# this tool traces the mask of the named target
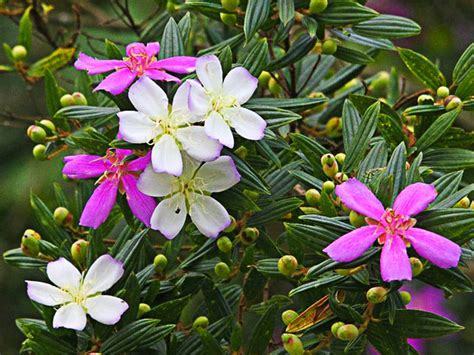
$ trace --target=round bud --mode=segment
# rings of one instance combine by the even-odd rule
[[[160,254],[156,255],[153,262],[154,266],[156,272],[162,272],[166,267],[168,263],[167,257],[163,254]]]
[[[364,226],[366,224],[365,217],[352,210],[351,210],[349,214],[349,220],[351,225],[357,228]]]
[[[234,27],[237,22],[237,17],[235,14],[231,14],[222,12],[220,14],[221,21],[226,25],[230,27]]]
[[[59,207],[57,208],[56,208],[53,214],[54,219],[57,224],[60,225],[69,225],[72,223],[73,219],[73,215],[64,207]]]
[[[39,144],[34,146],[32,152],[35,159],[42,161],[47,159],[46,152],[46,146],[42,144]]]
[[[298,313],[293,310],[290,309],[283,312],[281,316],[283,323],[286,325],[290,324],[292,322],[299,316]]]
[[[337,322],[333,324],[332,323],[331,330],[332,334],[336,337],[337,337],[337,332],[340,327],[345,325],[345,323],[341,322]]]
[[[73,243],[70,250],[72,259],[78,264],[81,265],[85,265],[86,263],[87,251],[89,246],[89,242],[83,239],[80,239]]]
[[[466,196],[460,200],[452,207],[457,208],[469,208],[470,204],[470,199]]]
[[[228,253],[232,250],[233,245],[231,240],[227,237],[224,236],[224,237],[219,238],[217,241],[217,246],[220,251],[227,254]]]
[[[247,227],[242,231],[241,236],[241,238],[244,243],[249,244],[255,242],[259,236],[259,232],[260,233],[258,229],[254,227]]]
[[[445,98],[444,103],[446,110],[448,111],[452,110],[456,108],[462,104],[462,102],[460,98],[454,95],[449,95],[449,96]]]
[[[434,104],[434,99],[431,95],[423,94],[417,98],[417,101],[418,105],[430,105]]]
[[[337,153],[335,157],[338,163],[342,165],[344,163],[346,156],[346,154],[344,153]]]
[[[322,188],[327,194],[331,194],[334,190],[335,189],[335,185],[334,182],[330,181],[325,181],[322,186]]]
[[[437,95],[439,98],[443,98],[443,99],[449,96],[450,95],[450,91],[448,87],[444,86],[440,86],[437,90]]]
[[[41,240],[41,236],[35,231],[31,229],[27,229],[23,234],[21,241],[21,249],[24,254],[31,257],[37,257],[39,253],[40,250],[39,245],[39,240]]]
[[[237,227],[237,223],[236,219],[232,216],[230,216],[231,222],[229,226],[222,231],[225,233],[229,233],[233,232],[236,228]]]
[[[326,134],[330,137],[332,138],[340,136],[342,132],[342,121],[340,117],[331,117],[326,124]]]
[[[372,288],[371,288],[367,291],[366,296],[368,301],[374,304],[376,304],[384,302],[387,298],[387,290],[383,287],[374,287]]]
[[[306,202],[311,206],[316,206],[319,204],[321,196],[319,192],[315,189],[310,189],[306,191],[305,196]]]
[[[73,96],[69,94],[64,94],[60,99],[60,103],[62,107],[72,106],[75,105],[75,101]]]
[[[328,0],[311,0],[309,6],[309,13],[312,14],[319,14],[322,12],[327,8],[328,4]]]
[[[30,126],[27,131],[27,133],[29,137],[33,142],[38,143],[43,143],[45,140],[47,136],[47,134],[45,130],[41,127],[37,126]]]
[[[276,96],[280,94],[282,90],[282,88],[276,79],[272,77],[269,80],[268,84],[268,88],[271,93]]]
[[[297,259],[292,255],[285,255],[280,258],[278,262],[278,269],[280,273],[286,276],[291,276],[296,271],[298,264],[298,263]]]
[[[420,259],[419,259],[415,257],[410,257],[410,261],[412,272],[412,276],[415,277],[419,275],[423,272],[424,268],[424,266]]]
[[[347,324],[340,327],[339,328],[337,332],[337,338],[344,341],[349,341],[354,339],[359,335],[359,331],[357,327],[355,325],[351,324]]]
[[[382,71],[378,73],[376,77],[369,86],[369,90],[376,94],[382,94],[387,88],[389,84],[390,80],[390,75],[387,71]]]
[[[25,47],[21,45],[17,45],[12,48],[12,56],[15,61],[20,61],[24,60],[27,56],[27,51]]]
[[[74,104],[77,105],[81,106],[85,106],[88,104],[87,101],[86,97],[81,93],[79,92],[74,92],[72,95],[72,96],[74,100]]]
[[[270,73],[266,71],[262,71],[258,78],[259,82],[259,85],[265,88],[266,87],[269,85],[269,80],[270,82],[271,77]]]
[[[229,267],[226,263],[222,262],[220,262],[216,264],[214,268],[214,271],[217,276],[222,279],[225,279],[229,277],[231,271]]]
[[[140,303],[138,308],[137,317],[140,318],[145,314],[151,311],[151,307],[148,304],[144,303]]]
[[[338,173],[339,169],[338,165],[336,161],[334,161],[332,165],[323,165],[323,171],[327,177],[334,178],[337,173]]]
[[[329,39],[324,41],[321,48],[322,54],[329,55],[330,55],[334,54],[337,50],[337,44],[335,40]]]
[[[56,130],[56,128],[54,124],[51,120],[45,119],[44,119],[40,121],[41,124],[49,129],[49,130],[54,131]]]
[[[244,146],[242,145],[235,149],[234,153],[240,158],[244,160],[245,160],[248,154],[248,149]]]
[[[411,294],[409,292],[405,291],[400,291],[399,293],[403,304],[406,305],[408,305],[411,301]]]
[[[471,201],[470,205],[470,209],[473,209],[474,211],[474,201]]]
[[[284,333],[281,337],[284,349],[291,355],[303,355],[304,351],[304,347],[302,342],[298,336],[294,334]]]
[[[335,174],[334,179],[336,182],[340,184],[348,180],[348,176],[345,174],[341,172],[339,172]]]
[[[221,4],[224,9],[228,11],[233,11],[239,6],[240,2],[240,0],[221,0]]]
[[[321,164],[324,165],[331,165],[335,162],[335,158],[333,154],[327,153],[329,154],[324,154],[321,158]]]
[[[200,316],[196,318],[193,323],[193,329],[202,328],[204,329],[208,327],[209,323],[209,319],[205,316]]]

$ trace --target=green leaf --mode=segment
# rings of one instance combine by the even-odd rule
[[[371,179],[372,174],[377,171],[380,171],[380,169],[386,167],[387,162],[388,154],[387,148],[385,142],[382,141],[375,144],[361,163],[358,170],[357,177],[360,181],[364,183],[368,183]]]
[[[386,322],[382,323],[370,322],[366,331],[366,333],[371,344],[382,354],[386,355],[390,355],[409,354],[408,349],[408,345],[406,339],[398,335],[393,332],[391,326]]]
[[[322,13],[315,16],[317,20],[326,24],[339,26],[358,23],[372,18],[378,15],[377,12],[367,7],[365,7],[356,2],[348,0],[335,0],[330,2],[327,8]]]
[[[280,218],[290,212],[294,210],[303,204],[302,200],[298,198],[286,198],[271,203],[267,206],[261,211],[254,214],[248,221],[248,226],[258,226]]]
[[[457,109],[446,112],[434,121],[431,125],[423,134],[417,141],[415,146],[417,147],[418,151],[424,151],[432,145],[437,142],[453,124],[459,115],[461,111],[460,109]]]
[[[472,283],[470,277],[465,274],[458,268],[443,269],[432,265],[423,271],[417,278],[426,283],[433,286],[444,290],[449,293],[460,292],[472,292]]]
[[[105,47],[106,55],[108,59],[114,59],[121,60],[123,59],[123,55],[121,51],[116,44],[109,40],[110,39],[105,39]]]
[[[285,25],[291,20],[294,18],[295,14],[295,9],[294,0],[278,0],[277,3],[278,11],[281,22]]]
[[[61,118],[78,120],[82,121],[102,119],[111,117],[116,115],[119,111],[119,109],[115,107],[107,107],[85,106],[69,106],[60,109],[54,116],[54,119],[59,119]]]
[[[474,184],[469,184],[462,189],[456,192],[449,195],[443,200],[438,203],[431,205],[431,208],[448,208],[452,207],[460,200],[464,197],[469,195],[473,190],[474,192]]]
[[[342,113],[342,121],[343,129],[342,127],[343,137],[343,142],[345,150],[349,150],[350,146],[359,126],[361,122],[361,118],[355,106],[350,100],[346,99],[344,102]]]
[[[257,41],[257,43],[252,49],[246,56],[244,62],[243,60],[242,66],[247,69],[253,76],[258,77],[263,69],[266,67],[268,56],[268,44],[266,39]]]
[[[190,47],[191,40],[192,38],[191,33],[191,29],[192,25],[191,16],[190,12],[188,12],[179,20],[178,25],[181,35],[182,40],[183,38],[183,43],[185,50]]]
[[[48,56],[41,59],[31,65],[28,70],[27,73],[28,76],[38,78],[44,76],[47,70],[54,72],[63,67],[67,65],[72,59],[75,52],[75,48],[58,48]]]
[[[472,96],[474,96],[474,66],[470,71],[460,83],[456,90],[455,94],[460,98],[464,100],[464,99],[468,99]]]
[[[297,223],[285,223],[285,226],[287,233],[296,239],[302,244],[312,251],[317,253],[322,254],[322,250],[339,237],[341,234],[332,232],[323,227],[303,224]]]
[[[259,106],[270,107],[276,107],[280,109],[289,110],[296,112],[302,112],[307,110],[318,106],[328,101],[328,99],[324,97],[318,98],[290,98],[292,99],[284,98],[254,98],[249,101],[243,106],[250,109],[258,109]]]
[[[364,52],[350,47],[338,46],[337,50],[334,54],[335,57],[350,63],[359,64],[368,64],[374,62],[374,58],[373,58]]]
[[[397,310],[393,326],[393,331],[405,338],[431,338],[454,333],[464,329],[465,328],[448,319],[433,313],[417,310],[404,310],[401,309]]]
[[[235,163],[237,169],[241,175],[240,183],[245,185],[262,193],[270,195],[271,194],[269,188],[268,184],[266,182],[253,167],[239,157],[229,152],[225,152],[232,157]]]
[[[34,269],[45,268],[48,263],[44,260],[39,259],[26,256],[21,250],[21,248],[12,249],[7,251],[3,254],[3,258],[6,264],[17,267],[21,269]]]
[[[446,237],[456,242],[458,239],[462,239],[472,230],[472,226],[474,222],[474,210],[458,208],[450,208],[448,209],[435,209],[424,211],[417,216],[417,227],[429,230]]]
[[[314,19],[313,18],[308,16],[304,16],[302,20],[302,24],[306,29],[310,37],[315,37],[318,29],[318,22]]]
[[[416,115],[431,114],[435,114],[445,112],[445,107],[442,105],[434,104],[436,105],[422,105],[412,106],[406,109],[403,114],[406,116]]]
[[[152,319],[140,319],[129,324],[104,341],[101,346],[101,352],[110,354],[131,351],[139,347],[140,343],[148,338],[153,331],[157,326],[160,320]]]
[[[267,124],[267,129],[275,129],[286,125],[302,118],[300,115],[291,111],[275,107],[255,105],[247,103],[243,106],[257,113],[266,120]]]
[[[208,54],[217,54],[226,47],[228,46],[231,48],[233,48],[239,45],[243,42],[244,38],[244,33],[240,33],[236,35],[213,46],[203,49],[198,52],[198,56],[202,56]]]
[[[24,46],[28,52],[30,51],[32,38],[32,31],[33,25],[30,16],[30,12],[33,6],[28,6],[25,10],[19,22],[19,30],[17,42],[19,46],[20,45]]]
[[[270,71],[274,71],[288,66],[288,65],[296,63],[297,61],[301,59],[313,48],[317,41],[317,37],[311,37],[307,34],[303,34],[294,42],[286,53],[281,57],[276,59],[269,63],[267,70]]]
[[[461,56],[455,66],[453,73],[453,82],[457,84],[464,80],[465,77],[473,70],[474,66],[474,43],[471,43]]]
[[[298,180],[308,186],[316,188],[319,190],[323,189],[322,188],[323,181],[314,177],[314,176],[303,171],[289,171],[289,173],[295,177]]]
[[[127,274],[134,269],[138,262],[140,256],[140,252],[145,241],[149,229],[145,229],[135,235],[132,239],[128,240],[120,251],[116,255],[115,259],[122,262]]]
[[[354,32],[351,29],[347,28],[343,31],[335,29],[331,29],[330,32],[336,36],[346,41],[354,43],[368,47],[376,49],[390,50],[394,50],[396,49],[394,45],[390,40],[386,39],[378,39],[365,37],[358,34]]]
[[[247,43],[250,39],[264,23],[267,19],[270,14],[271,4],[271,0],[249,0],[247,6],[245,14],[244,23],[244,31]]]
[[[423,164],[424,165],[433,169],[443,171],[450,171],[457,170],[466,169],[474,167],[474,152],[470,150],[461,149],[455,148],[438,148],[436,149],[430,150],[424,153]]]
[[[357,24],[352,27],[355,32],[368,37],[394,39],[414,36],[419,34],[422,28],[415,22],[409,19],[402,17],[390,15],[381,15],[371,19]]]
[[[164,30],[163,35],[161,42],[161,49],[159,54],[159,58],[162,59],[176,56],[180,56],[184,55],[184,46],[180,30],[174,19],[170,18]]]
[[[225,353],[224,351],[217,340],[205,329],[199,327],[198,326],[197,331],[201,339],[203,346],[203,351],[205,354],[214,355],[224,355]]]
[[[176,298],[171,300],[160,304],[152,309],[147,315],[148,317],[157,318],[166,323],[174,323],[178,321],[184,308],[189,302],[191,295],[184,296],[186,297]]]
[[[404,63],[414,76],[430,88],[436,91],[438,87],[445,85],[446,81],[443,75],[440,71],[437,66],[424,56],[416,52],[409,49],[402,48],[398,48],[399,54]]]
[[[392,201],[405,186],[406,182],[406,148],[404,143],[402,141],[393,152],[386,169],[383,175],[387,177],[391,175],[394,177],[393,186],[393,194]]]
[[[306,283],[302,285],[291,290],[288,295],[292,297],[302,292],[313,290],[313,291],[320,288],[324,287],[324,288],[336,285],[345,281],[349,279],[349,276],[344,276],[337,274],[332,273],[328,276],[320,276],[317,280]]]
[[[218,58],[221,63],[224,75],[225,74],[226,74],[231,70],[232,66],[233,56],[231,48],[227,46],[219,53]]]
[[[45,73],[45,79],[44,81],[45,85],[46,105],[49,116],[53,116],[61,107],[60,101],[61,95],[61,91],[59,87],[53,74],[48,70]]]
[[[439,178],[433,182],[437,192],[438,193],[435,200],[431,204],[431,208],[435,207],[441,202],[457,191],[460,183],[461,183],[463,175],[463,171],[456,171],[444,175]],[[448,206],[448,208],[452,206]]]
[[[256,324],[251,333],[251,337],[247,345],[245,353],[247,355],[261,354],[265,353],[265,351],[272,337],[274,326],[275,328],[275,322],[277,317],[277,313],[279,308],[277,304],[273,304],[273,305],[269,307],[265,313],[259,320]]]
[[[421,151],[416,158],[413,161],[407,173],[406,184],[406,186],[410,185],[416,182],[420,182],[422,181],[420,173],[420,169],[421,163],[423,159],[423,154]]]

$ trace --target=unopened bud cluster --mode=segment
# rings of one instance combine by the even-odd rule
[[[285,255],[280,258],[278,262],[278,269],[280,273],[286,276],[292,276],[296,270],[298,266],[298,262],[296,258],[292,255]]]
[[[359,336],[359,331],[357,327],[353,324],[346,324],[342,322],[335,322],[331,327],[331,331],[332,333],[337,339],[345,341],[350,341],[354,339]]]

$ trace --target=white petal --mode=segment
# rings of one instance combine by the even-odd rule
[[[183,172],[181,176],[181,180],[188,180],[192,178],[195,174],[196,170],[198,169],[201,164],[201,162],[191,157],[185,152],[182,153],[183,163]]]
[[[144,172],[140,176],[138,180],[137,186],[140,191],[146,195],[151,196],[158,197],[162,197],[170,194],[175,191],[179,188],[179,183],[176,177],[172,175],[164,173],[156,173],[150,165],[148,165]]]
[[[33,281],[26,281],[27,285],[27,293],[29,298],[34,301],[41,304],[48,306],[54,306],[67,303],[73,300],[72,296],[68,293],[56,287],[46,283]]]
[[[219,59],[214,55],[207,55],[197,59],[196,64],[196,69],[197,77],[204,87],[208,92],[219,92],[222,88],[222,79],[223,75],[222,72],[222,68]]]
[[[184,225],[187,213],[184,194],[178,193],[169,198],[165,199],[159,203],[151,218],[151,229],[158,230],[167,238],[172,240],[180,231]]]
[[[203,87],[197,82],[193,80],[188,80],[190,87],[189,95],[188,100],[188,107],[191,112],[195,115],[200,116],[204,116],[210,111],[212,107],[210,98]]]
[[[75,266],[65,258],[62,257],[57,260],[53,262],[48,263],[47,268],[47,274],[49,279],[57,286],[62,289],[67,290],[74,294],[78,292],[80,285],[82,276]]]
[[[192,114],[189,108],[189,97],[191,86],[191,84],[187,81],[181,85],[176,92],[173,100],[172,109],[173,116],[179,126],[180,125],[186,123],[192,123],[200,121],[202,118]]]
[[[181,128],[177,130],[176,136],[182,145],[184,150],[193,158],[202,161],[207,161],[216,159],[219,156],[223,146],[216,140],[208,137],[203,126],[191,126],[189,127]]]
[[[228,156],[222,156],[215,160],[202,165],[196,174],[196,182],[202,182],[201,186],[204,191],[211,192],[222,192],[232,187],[240,181],[240,175],[236,168],[233,160]]]
[[[223,113],[226,119],[230,121],[231,126],[235,129],[238,134],[243,137],[250,140],[261,140],[264,136],[264,131],[266,127],[266,122],[261,116],[254,112],[245,108],[239,107],[241,108],[231,108],[225,109]]]
[[[207,237],[216,238],[220,232],[230,225],[231,221],[229,214],[221,204],[213,198],[211,197],[199,194],[193,194],[190,198],[191,202],[189,214],[193,222],[201,233]]]
[[[159,131],[156,130],[156,126],[155,122],[146,115],[140,112],[132,111],[122,111],[117,114],[119,118],[119,131],[125,141],[132,143],[146,143],[152,140]]]
[[[242,67],[238,67],[231,70],[224,79],[223,88],[224,95],[228,95],[237,98],[238,103],[242,104],[248,101],[252,96],[257,88],[258,84],[258,79],[252,76],[248,70]]]
[[[122,315],[129,307],[127,303],[121,299],[117,297],[105,295],[99,295],[85,300],[85,306],[88,314],[94,319],[102,324],[111,325],[118,323]]]
[[[168,99],[166,94],[154,81],[147,77],[145,75],[130,87],[128,95],[130,100],[135,108],[139,111],[149,116],[153,116],[166,117],[168,114]]]
[[[182,173],[182,160],[180,150],[174,138],[170,134],[165,134],[159,138],[152,150],[152,165],[155,172],[160,173],[166,173],[171,174],[175,176],[180,176]]]
[[[121,278],[124,272],[123,263],[113,258],[111,255],[106,254],[99,257],[91,266],[88,270],[83,282],[83,290],[86,295],[91,295],[108,290]]]
[[[217,140],[222,144],[232,149],[234,145],[234,140],[231,129],[220,114],[216,112],[212,112],[206,120],[204,125],[206,134],[210,137]]]
[[[70,303],[58,309],[54,316],[53,321],[53,328],[58,328],[62,327],[79,331],[84,329],[86,325],[87,321],[86,315],[83,309],[79,304],[75,303]]]

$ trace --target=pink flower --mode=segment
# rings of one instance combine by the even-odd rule
[[[150,218],[156,206],[154,199],[141,193],[137,187],[138,176],[140,171],[144,170],[150,161],[150,153],[146,156],[130,161],[126,161],[125,158],[132,154],[131,150],[118,149],[114,150],[108,150],[106,156],[102,157],[94,155],[85,155],[87,154],[68,156],[64,158],[65,164],[63,170],[63,174],[73,179],[86,179],[100,177],[97,182],[98,186],[88,201],[82,213],[80,220],[80,225],[97,229],[108,217],[115,203],[117,192],[125,193],[129,206],[134,215],[148,227],[150,226]]]
[[[94,75],[112,71],[116,71],[104,79],[93,91],[104,90],[109,92],[114,95],[120,94],[138,77],[147,76],[154,80],[181,82],[179,78],[169,74],[165,71],[181,74],[187,74],[193,72],[195,69],[196,58],[187,56],[179,56],[158,60],[156,56],[160,50],[160,46],[158,42],[150,42],[146,46],[142,43],[135,42],[128,45],[126,49],[127,57],[122,60],[104,60],[98,59],[88,56],[81,52],[74,65],[77,70],[87,70],[89,75]]]
[[[334,260],[340,262],[349,262],[358,258],[378,239],[379,244],[383,245],[380,263],[382,277],[384,281],[403,280],[411,280],[412,276],[411,267],[406,248],[411,245],[419,255],[441,268],[449,268],[457,266],[461,253],[461,248],[453,242],[439,235],[429,231],[414,227],[416,220],[410,217],[419,214],[438,196],[434,186],[423,183],[417,183],[407,186],[397,197],[392,208],[384,209],[383,205],[368,188],[357,179],[353,178],[336,187],[336,194],[347,207],[367,217],[368,226],[362,227],[343,235],[323,250]]]

